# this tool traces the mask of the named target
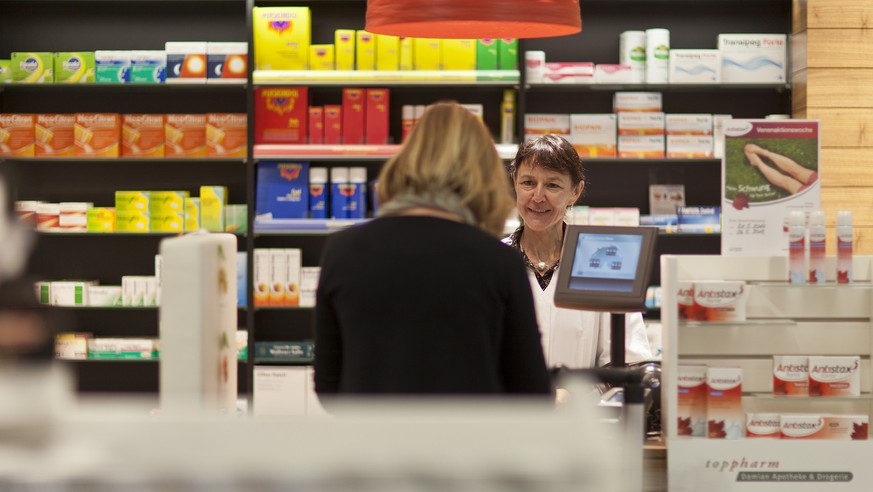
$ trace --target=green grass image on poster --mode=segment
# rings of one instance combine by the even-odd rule
[[[735,200],[738,195],[747,197],[748,203],[760,203],[780,200],[791,195],[789,191],[770,182],[759,169],[752,165],[744,152],[745,146],[750,143],[788,158],[804,168],[816,172],[818,168],[818,145],[816,139],[758,138],[727,138],[725,145],[725,197],[729,200]],[[781,169],[770,159],[762,158],[763,163],[785,176],[791,176],[786,171]]]

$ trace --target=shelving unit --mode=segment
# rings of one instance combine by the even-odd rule
[[[11,51],[74,51],[163,49],[165,41],[248,41],[244,0],[0,0],[0,58],[8,58]],[[113,206],[115,190],[186,190],[197,196],[200,185],[228,185],[230,203],[247,203],[247,159],[168,159],[0,158],[0,171],[12,186],[13,200],[38,199],[48,201],[87,201],[99,206]],[[0,113],[65,113],[88,112],[125,113],[247,113],[249,85],[204,84],[200,85],[88,84],[0,84]],[[152,275],[160,241],[171,234],[107,234],[38,234],[27,272],[38,279],[93,279],[104,285],[118,285],[122,275]],[[54,332],[89,332],[98,337],[158,337],[158,309],[151,308],[50,308]],[[79,392],[157,393],[159,364],[155,361],[64,361],[75,373]],[[240,365],[240,394],[249,392],[246,365]],[[240,310],[238,326],[247,327],[248,310]],[[247,236],[237,236],[240,250],[247,249]]]
[[[814,473],[849,473],[854,476],[850,482],[837,484],[807,483],[801,485],[821,490],[839,485],[839,490],[869,490],[873,482],[868,458],[873,448],[873,441],[838,441],[759,439],[722,440],[677,436],[677,366],[681,364],[703,364],[741,367],[743,371],[743,410],[747,413],[820,413],[873,415],[873,374],[870,359],[873,348],[873,320],[870,308],[873,297],[873,257],[856,257],[854,262],[855,284],[837,285],[832,274],[825,285],[787,284],[788,266],[786,257],[667,256],[662,257],[663,297],[661,316],[664,329],[663,388],[664,426],[670,457],[668,464],[670,490],[741,490],[794,491]],[[861,397],[849,398],[810,397],[775,397],[772,393],[772,355],[848,355],[861,357]],[[744,280],[748,288],[747,321],[732,323],[680,323],[677,306],[677,281]],[[743,482],[740,473],[766,472],[769,477],[761,481]],[[803,473],[804,479],[788,482],[777,473]],[[829,271],[834,272],[834,260],[830,257]]]
[[[257,162],[261,160],[304,160],[319,166],[365,166],[372,180],[386,159],[398,152],[403,104],[428,104],[441,99],[483,104],[485,124],[497,135],[503,90],[514,90],[517,96],[516,135],[522,135],[524,113],[612,113],[612,94],[625,90],[662,91],[665,111],[673,113],[728,113],[740,118],[791,112],[791,88],[785,84],[750,85],[622,84],[609,85],[527,84],[521,70],[486,72],[263,72],[254,70],[251,9],[255,6],[301,5],[312,8],[312,43],[331,43],[336,28],[363,29],[366,9],[366,0],[81,0],[0,0],[0,58],[16,50],[47,51],[113,49],[161,49],[166,41],[248,41],[250,74],[246,84],[164,85],[106,84],[74,85],[0,85],[0,113],[106,112],[129,113],[169,113],[246,112],[249,119],[249,143],[254,144],[254,88],[274,86],[308,86],[310,105],[338,104],[342,87],[386,87],[391,89],[389,146],[287,146],[249,145],[247,159],[7,159],[0,161],[0,169],[16,183],[15,198],[57,201],[92,201],[100,205],[111,204],[113,189],[180,189],[196,193],[200,184],[228,185],[231,203],[249,204],[248,234],[238,236],[238,249],[301,247],[305,266],[317,265],[328,234],[347,225],[260,227],[254,220]],[[785,0],[744,1],[726,0],[677,1],[595,0],[583,3],[584,31],[576,36],[520,41],[519,68],[526,50],[544,50],[550,61],[618,62],[619,34],[626,29],[670,28],[672,48],[711,48],[719,32],[790,32],[792,2]],[[716,159],[607,159],[585,158],[588,186],[580,204],[601,207],[636,207],[648,213],[648,184],[685,184],[688,205],[720,205],[720,161]],[[77,277],[99,279],[103,284],[117,283],[121,274],[149,274],[162,234],[40,234],[29,272],[45,278]],[[248,328],[250,348],[257,341],[295,341],[312,339],[312,309],[254,309],[250,294],[248,309],[239,310],[239,326]],[[721,248],[718,234],[661,234],[658,243],[658,254],[718,253]],[[70,316],[80,319],[79,326],[106,333],[129,318],[144,317],[140,312],[108,309],[102,319],[88,310],[75,310]],[[516,144],[496,146],[505,161],[515,157]],[[245,371],[241,394],[251,388],[252,370]],[[99,373],[84,371],[79,376],[99,379]],[[661,271],[656,265],[652,279],[657,283]],[[248,275],[248,292],[252,292],[252,274]],[[249,254],[247,270],[252,271],[252,258]],[[40,23],[28,22],[38,13]]]

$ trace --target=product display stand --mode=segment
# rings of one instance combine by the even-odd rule
[[[670,491],[783,491],[814,490],[868,491],[873,487],[873,471],[869,465],[873,444],[870,440],[841,440],[742,438],[733,440],[678,436],[678,417],[677,369],[679,365],[701,365],[742,368],[742,411],[747,413],[838,415],[871,415],[871,347],[873,291],[871,280],[871,257],[854,257],[854,284],[836,284],[834,258],[828,258],[827,284],[788,284],[788,257],[665,256],[661,257],[663,296],[661,313],[664,333],[664,404],[663,425],[668,452],[668,482]],[[824,356],[860,356],[861,397],[785,397],[773,395],[773,355]],[[679,320],[677,304],[678,282],[743,280],[747,289],[746,322],[685,322]]]

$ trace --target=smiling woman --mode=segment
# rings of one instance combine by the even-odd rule
[[[559,308],[554,305],[555,284],[551,280],[556,277],[564,238],[566,210],[578,201],[585,187],[584,171],[580,157],[572,145],[560,136],[547,134],[521,144],[510,169],[517,200],[516,207],[523,224],[505,241],[520,250],[527,268],[533,292],[546,362],[552,367],[586,368],[609,364],[609,314]],[[640,313],[626,315],[627,362],[640,362],[652,356]]]

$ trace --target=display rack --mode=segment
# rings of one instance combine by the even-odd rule
[[[664,330],[663,387],[664,428],[669,452],[668,483],[671,491],[719,490],[724,491],[795,491],[799,489],[868,491],[873,485],[873,472],[868,463],[873,441],[846,441],[751,439],[726,440],[701,437],[681,437],[677,435],[677,365],[682,364],[703,364],[741,367],[743,371],[743,410],[747,413],[824,413],[873,415],[871,356],[873,352],[873,319],[870,314],[873,303],[873,257],[854,257],[854,284],[836,284],[832,274],[824,285],[787,284],[788,266],[786,257],[662,256],[663,299],[661,318]],[[853,398],[802,397],[773,397],[772,355],[849,355],[861,357],[861,396]],[[748,286],[747,322],[685,323],[679,320],[677,303],[678,281],[743,280]],[[833,258],[829,258],[829,272],[835,271]],[[828,483],[836,477],[847,482]]]
[[[366,0],[53,0],[0,0],[0,58],[18,50],[41,51],[116,49],[161,49],[166,41],[249,41],[249,83],[238,85],[0,85],[0,113],[108,112],[129,113],[233,112],[249,114],[249,143],[254,143],[254,91],[256,86],[307,85],[311,105],[339,103],[343,86],[389,87],[391,91],[389,145],[320,148],[315,146],[284,148],[249,145],[247,159],[0,159],[0,168],[15,179],[15,199],[111,203],[111,191],[118,189],[181,189],[196,193],[200,184],[227,185],[231,203],[249,204],[248,233],[237,240],[241,252],[261,248],[302,248],[304,266],[317,266],[324,243],[333,228],[313,232],[310,227],[258,230],[254,217],[257,160],[286,159],[307,160],[321,166],[365,166],[371,180],[400,145],[402,105],[428,104],[443,99],[483,104],[484,121],[494,135],[498,133],[503,90],[515,90],[517,97],[515,135],[523,134],[524,113],[611,113],[613,93],[620,90],[650,90],[662,92],[667,113],[727,113],[739,117],[761,117],[770,113],[790,113],[791,93],[789,85],[599,85],[593,86],[526,84],[523,69],[488,73],[269,73],[253,71],[252,6],[300,5],[312,8],[312,43],[332,43],[335,28],[364,29]],[[713,48],[718,32],[790,32],[792,2],[785,0],[740,2],[756,9],[752,16],[734,0],[660,1],[592,1],[583,3],[584,31],[576,36],[520,41],[519,68],[526,50],[545,50],[549,60],[617,63],[620,32],[627,30],[663,27],[670,29],[672,48]],[[720,161],[715,159],[585,159],[588,186],[580,204],[599,207],[636,207],[648,213],[648,184],[685,184],[688,205],[720,205]],[[30,273],[46,278],[82,277],[115,283],[122,274],[148,274],[162,235],[114,235],[77,239],[77,235],[41,235],[30,265]],[[312,310],[254,310],[250,294],[247,309],[239,311],[239,326],[248,328],[250,348],[255,342],[312,340]],[[718,234],[669,235],[660,235],[657,253],[719,253],[720,242]],[[107,333],[142,314],[124,310],[111,321],[83,318],[85,309],[71,315],[82,319],[72,326]],[[100,371],[81,372],[80,387],[100,390]],[[515,155],[517,144],[497,146],[500,157],[507,161]],[[157,369],[150,382],[136,385],[136,390],[157,391]],[[241,393],[251,388],[252,371],[248,369]],[[657,284],[660,272],[656,266],[651,279]],[[118,384],[106,384],[106,391],[118,391]],[[248,255],[247,272],[252,272],[252,255]],[[158,335],[155,322],[148,336]],[[253,291],[249,274],[247,292]],[[38,13],[40,23],[30,22]]]

